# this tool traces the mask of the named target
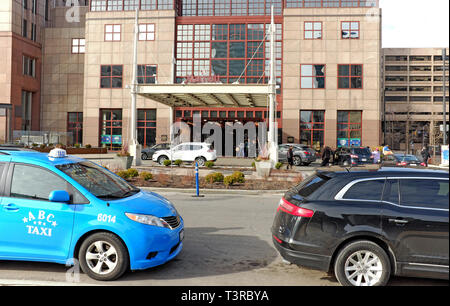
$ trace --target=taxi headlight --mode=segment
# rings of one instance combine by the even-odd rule
[[[126,216],[130,219],[136,222],[144,224],[156,226],[161,227],[170,228],[169,224],[162,219],[155,216],[150,215],[138,214],[129,213],[125,213]]]

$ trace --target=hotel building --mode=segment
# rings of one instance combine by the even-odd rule
[[[382,142],[382,106],[383,88],[381,34],[381,10],[375,0],[101,0],[79,1],[80,6],[66,6],[78,1],[6,0],[0,6],[0,60],[7,71],[0,72],[0,96],[4,111],[0,116],[0,140],[12,140],[12,130],[44,131],[69,133],[66,142],[104,146],[115,151],[128,142],[131,98],[130,87],[132,81],[135,10],[139,8],[139,27],[137,81],[140,85],[163,84],[180,84],[214,79],[225,84],[267,84],[269,80],[269,34],[271,6],[274,7],[276,29],[275,42],[277,101],[276,112],[279,142],[305,143],[319,149],[326,145],[334,148],[341,145],[377,146]],[[268,107],[190,107],[188,103],[174,108],[139,95],[137,102],[137,138],[144,147],[169,140],[171,122],[182,121],[192,124],[194,114],[199,114],[202,120],[216,122],[222,126],[228,122],[268,122]]]

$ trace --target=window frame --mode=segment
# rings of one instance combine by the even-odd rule
[[[123,138],[124,127],[123,108],[99,108],[99,146],[101,147],[105,144],[105,147],[109,150],[113,151],[117,151],[121,149],[124,143]],[[112,140],[113,133],[113,129],[120,129],[120,136],[122,137],[120,145],[114,144]],[[102,135],[111,136],[111,141],[110,143],[102,143]],[[103,112],[109,112],[111,115],[111,119],[107,120],[103,120],[102,116]],[[112,119],[112,115],[116,111],[120,111],[121,116],[120,120],[116,119]],[[109,126],[105,125],[105,127],[103,127],[103,123],[106,123],[109,122],[112,124]],[[102,134],[103,128],[110,133]],[[114,122],[120,123],[119,125],[114,126]],[[115,147],[114,145],[119,145]]]
[[[346,40],[359,40],[361,37],[361,25],[360,21],[341,21],[341,39]],[[358,34],[358,36],[353,38],[351,34],[353,30],[352,25],[353,23],[357,23],[358,24],[358,28],[356,31]],[[343,35],[344,30],[343,27],[344,23],[348,23],[349,25],[349,37],[344,37],[344,33]]]
[[[74,144],[81,144],[83,139],[82,140],[83,132],[83,112],[67,112],[67,132],[73,132],[74,134]],[[72,114],[76,114],[77,119],[76,120],[78,121],[70,121],[70,115]],[[79,132],[81,132],[81,139],[79,139]],[[74,127],[69,126],[72,124],[76,124],[75,125]]]
[[[304,40],[322,40],[324,31],[323,30],[323,22],[321,21],[304,21]],[[314,29],[314,25],[319,23],[320,23],[321,26],[319,31]],[[307,23],[311,23],[312,25],[312,29],[307,31],[306,26]],[[311,32],[312,34],[312,38],[307,38],[306,35],[307,32]],[[314,35],[316,32],[320,32],[320,38],[315,38]]]
[[[158,65],[156,64],[138,64],[136,75],[138,84],[157,84],[158,74]],[[155,75],[147,75],[147,71],[146,67],[149,67],[147,66],[154,67],[155,67],[156,71]],[[144,75],[139,75],[139,67],[143,67],[142,66],[144,67],[144,71],[145,71]],[[145,82],[150,78],[154,78],[154,82]],[[139,78],[143,78],[144,80],[144,82],[143,83],[139,83]]]
[[[327,65],[325,64],[300,64],[300,89],[307,89],[318,90],[322,90],[326,89],[326,87]],[[314,66],[324,66],[324,75],[322,76],[315,76],[313,75],[309,76],[307,75],[303,76],[302,73],[302,67],[305,66],[312,66],[313,70],[314,68]],[[314,86],[310,88],[308,87],[303,87],[302,83],[302,79],[305,78],[312,78],[310,79],[318,78],[322,78],[324,81],[324,87],[322,88],[314,88]]]
[[[337,67],[337,89],[340,90],[363,90],[364,88],[364,64],[338,64]],[[349,75],[347,76],[342,76],[339,74],[341,66],[348,66],[349,70]],[[353,76],[352,73],[352,67],[354,66],[360,66],[361,68],[361,75],[359,76]],[[357,87],[353,88],[352,85],[352,79],[358,79],[356,78],[361,78],[361,87]],[[349,87],[340,87],[340,80],[347,78],[349,82]]]
[[[138,26],[138,41],[155,41],[156,39],[156,24],[154,23],[139,23]],[[149,25],[153,25],[153,31],[148,31],[148,27]],[[151,34],[153,34],[153,39],[148,39],[148,35]],[[145,31],[141,32],[141,26],[145,26]],[[141,34],[145,34],[145,39],[141,39]]]
[[[124,83],[123,85],[124,71],[124,65],[104,65],[100,65],[100,81],[99,88],[102,89],[123,89]],[[119,76],[113,76],[112,73],[113,69],[112,67],[114,66],[121,67],[122,73],[120,77],[121,81],[121,87],[113,87],[112,80],[114,78],[119,78]],[[102,69],[103,67],[107,67],[109,66],[111,69],[111,75],[109,76],[102,76]],[[110,86],[108,87],[102,87],[102,80],[108,78],[110,79]]]
[[[86,42],[85,38],[72,38],[71,47],[71,54],[85,54]],[[74,52],[74,48],[77,48],[78,52]],[[84,50],[82,52],[81,49],[83,46]],[[77,41],[77,44],[74,44],[74,41]],[[85,43],[81,44],[82,40]]]
[[[141,144],[143,148],[149,147],[153,147],[156,144],[157,140],[156,130],[157,128],[157,112],[158,114],[157,108],[141,108],[137,109],[137,118],[136,122],[137,132],[139,135],[139,131],[143,131],[143,136],[144,142],[142,143]],[[155,143],[153,144],[147,144],[146,140],[147,138],[147,134],[150,130],[155,130]],[[155,111],[155,120],[147,118],[147,111]],[[144,119],[139,119],[139,111],[143,111],[145,115],[144,114]],[[153,127],[151,126],[147,126],[148,123],[153,123],[156,125]],[[143,123],[144,126],[139,126],[139,123]]]
[[[324,144],[325,140],[325,122],[326,122],[325,118],[326,110],[310,110],[304,109],[306,110],[300,110],[299,134],[299,143],[302,144],[302,131],[310,131],[311,133],[310,138],[308,141],[307,145],[312,148],[315,148],[313,140],[314,140],[314,131],[322,131],[323,133],[323,137],[322,142],[320,145],[321,148]],[[301,121],[302,115],[301,117],[302,112],[311,112],[310,121],[308,122],[303,122]],[[322,112],[323,114],[323,122],[319,122],[314,120],[314,113],[317,112]],[[311,124],[313,128],[309,129],[307,129],[301,128],[302,124]],[[315,125],[321,125],[322,127],[321,129],[315,128]]]
[[[122,24],[105,24],[104,27],[104,42],[121,42],[122,40]],[[115,32],[115,27],[118,26],[120,27],[120,31],[119,32]],[[107,31],[107,27],[110,26],[112,26],[112,32]],[[111,40],[107,39],[107,35],[112,35]],[[115,34],[118,34],[120,39],[115,39]]]
[[[350,140],[351,139],[358,139],[355,137],[351,137],[350,133],[353,131],[360,131],[360,137],[361,145],[362,147],[363,139],[363,111],[361,110],[339,110],[338,112],[337,110],[336,131],[336,141],[337,141],[343,137],[338,137],[338,133],[341,131],[346,131],[346,135],[345,140],[346,138],[349,142]],[[351,122],[350,120],[350,116],[352,112],[356,112],[360,113],[360,122]],[[338,122],[339,116],[339,112],[346,112],[347,114],[347,122],[343,123]],[[352,129],[349,127],[353,125],[360,125],[360,129]],[[339,125],[345,125],[348,127],[345,129],[339,129]],[[337,143],[338,148],[339,147],[339,143]]]

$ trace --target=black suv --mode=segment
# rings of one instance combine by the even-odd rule
[[[344,166],[356,166],[362,164],[373,164],[374,160],[370,149],[365,147],[340,147],[334,152],[333,157],[333,164]]]
[[[357,286],[362,285],[385,285],[391,275],[438,278],[449,279],[449,179],[448,172],[444,171],[397,168],[382,168],[378,170],[351,172],[318,172],[287,192],[280,201],[272,229],[273,243],[284,259],[293,263],[311,268],[335,273],[337,280],[343,285]]]

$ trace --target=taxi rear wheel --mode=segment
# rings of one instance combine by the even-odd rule
[[[110,233],[109,233],[104,232],[94,234],[85,239],[80,247],[79,256],[80,265],[83,272],[93,279],[103,281],[110,281],[115,280],[122,276],[127,270],[129,266],[129,258],[127,250],[122,241],[115,235]]]

